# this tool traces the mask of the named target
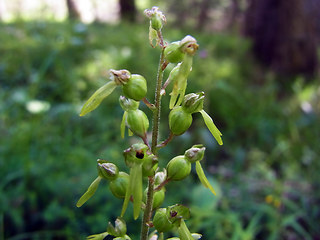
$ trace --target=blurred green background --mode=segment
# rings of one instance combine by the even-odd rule
[[[122,203],[109,193],[107,181],[102,184],[93,198],[78,210],[74,204],[96,176],[96,159],[101,158],[115,162],[123,169],[122,151],[137,139],[121,140],[119,123],[123,113],[118,104],[119,91],[111,96],[95,111],[82,118],[77,114],[85,100],[108,79],[108,69],[127,69],[134,73],[141,73],[148,81],[148,98],[152,100],[159,50],[151,48],[148,42],[148,21],[142,16],[143,9],[158,5],[166,13],[168,23],[163,31],[166,41],[176,41],[189,34],[195,37],[200,45],[188,83],[188,92],[206,91],[205,108],[223,134],[224,146],[218,146],[199,115],[194,115],[194,121],[189,131],[176,139],[166,148],[160,151],[163,168],[172,157],[182,154],[193,144],[204,143],[207,149],[203,165],[218,193],[215,198],[199,182],[194,171],[188,179],[168,185],[165,206],[180,202],[190,207],[192,218],[186,222],[192,232],[201,232],[207,240],[290,239],[320,239],[320,158],[320,96],[318,59],[320,27],[316,17],[320,15],[320,7],[317,1],[287,0],[213,0],[155,1],[149,0],[63,1],[41,1],[1,0],[0,6],[0,239],[20,240],[25,239],[84,239],[87,235],[105,231],[107,221],[112,221],[119,215]],[[163,100],[161,134],[163,140],[168,133],[168,94]],[[128,233],[137,240],[141,223],[131,220],[127,213]],[[149,117],[151,113],[141,104]]]

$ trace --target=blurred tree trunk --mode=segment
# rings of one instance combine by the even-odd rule
[[[120,0],[120,11],[121,19],[124,20],[131,21],[135,21],[136,19],[136,10],[135,1],[133,0]]]
[[[198,17],[197,29],[203,30],[204,29],[206,24],[208,20],[208,13],[210,5],[210,0],[202,0],[200,4],[200,13]]]
[[[80,14],[74,0],[66,0],[67,7],[68,11],[68,18],[71,20],[80,20]]]
[[[295,74],[303,74],[307,76],[313,76],[316,72],[318,63],[317,58],[317,46],[316,15],[319,14],[320,9],[318,4],[317,8],[314,7],[315,0],[249,0],[249,5],[246,13],[245,26],[245,33],[253,39],[253,50],[255,55],[261,62],[270,67],[277,72],[288,76]]]

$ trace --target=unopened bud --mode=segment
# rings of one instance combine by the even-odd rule
[[[165,181],[167,176],[166,169],[163,169],[165,170],[156,173],[155,176],[155,186],[159,185],[160,184]]]
[[[192,163],[196,162],[197,161],[201,161],[203,159],[205,151],[205,147],[201,144],[197,145],[195,145],[191,148],[187,150],[186,150],[184,155],[186,159]]]
[[[122,85],[126,83],[130,79],[131,75],[131,74],[128,70],[122,69],[124,70],[115,70],[111,69],[110,72],[110,78],[118,85]]]
[[[191,170],[191,163],[187,160],[185,158],[182,154],[181,156],[177,156],[170,160],[166,167],[167,171],[167,179],[177,181],[181,180],[185,178],[190,174]]]
[[[171,63],[178,63],[182,61],[184,57],[185,53],[182,52],[180,48],[180,41],[176,41],[171,43],[166,47],[164,51],[164,55],[167,61],[169,61]]]
[[[191,114],[194,113],[201,111],[203,108],[204,96],[204,92],[200,92],[198,93],[192,93],[185,95],[182,105],[183,110]]]
[[[160,232],[167,232],[173,229],[174,225],[168,220],[166,212],[167,211],[165,208],[161,208],[157,210],[153,218],[153,224],[157,231]]]
[[[126,123],[127,127],[136,135],[141,137],[145,137],[147,131],[149,126],[149,121],[145,113],[142,111],[138,109],[134,110],[130,110],[127,112]]]
[[[146,80],[143,76],[136,74],[132,74],[128,81],[123,84],[123,91],[124,95],[128,98],[135,99],[133,100],[139,101],[145,97],[147,92],[147,84]]]
[[[97,161],[98,163],[98,172],[99,176],[104,178],[108,180],[113,180],[117,178],[119,173],[118,167],[116,165],[105,160],[98,159]]]
[[[191,114],[186,112],[180,105],[179,107],[177,107],[172,110],[171,111],[169,115],[169,127],[172,133],[177,136],[182,134],[186,131],[187,131],[190,126],[192,122],[192,116]]]
[[[138,109],[139,106],[139,102],[129,98],[123,97],[125,96],[120,96],[119,101],[121,108],[125,111],[134,110]]]
[[[196,52],[198,50],[199,46],[197,43],[196,39],[189,35],[188,35],[182,39],[180,43],[181,47],[181,51],[191,56],[193,56]]]
[[[150,20],[150,25],[153,29],[157,31],[161,30],[161,29],[163,25],[166,21],[166,19],[164,15],[159,9],[158,7],[154,7],[151,9],[146,9],[144,12],[144,13]]]
[[[127,229],[125,221],[121,218],[117,218],[115,222],[115,226],[113,226],[111,222],[108,223],[107,232],[116,237],[122,237],[126,235]]]
[[[120,198],[124,198],[126,193],[129,182],[129,176],[127,173],[123,172],[119,172],[119,173],[118,177],[110,182],[109,186],[110,190],[115,197]]]

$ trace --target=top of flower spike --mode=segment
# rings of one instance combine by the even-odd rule
[[[155,16],[158,16],[165,24],[166,22],[166,18],[164,14],[160,11],[158,7],[155,6],[150,9],[146,9],[144,10],[144,14],[150,19]]]

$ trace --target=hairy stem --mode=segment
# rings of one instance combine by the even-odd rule
[[[155,108],[153,112],[153,120],[152,137],[152,141],[151,150],[154,155],[157,155],[157,147],[159,128],[160,119],[161,99],[160,91],[162,86],[163,74],[164,69],[163,67],[164,59],[163,52],[164,52],[162,36],[160,32],[159,35],[161,40],[160,45],[162,49],[158,69],[156,86],[155,97],[155,105],[154,103]],[[149,223],[151,218],[152,212],[153,199],[154,191],[154,177],[149,177],[148,186],[147,199],[141,229],[141,240],[147,240],[148,236],[149,228]]]

